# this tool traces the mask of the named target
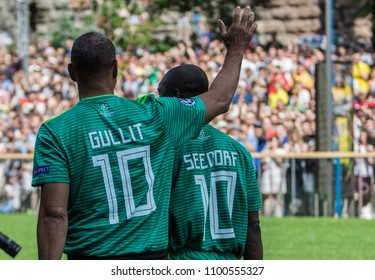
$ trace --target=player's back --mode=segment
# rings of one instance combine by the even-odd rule
[[[71,255],[113,256],[143,252],[155,252],[161,250],[166,250],[168,241],[168,212],[171,181],[171,173],[175,149],[168,132],[157,108],[156,98],[150,98],[143,104],[112,95],[103,96],[83,99],[74,107],[56,118],[46,122],[42,131],[52,131],[53,139],[45,140],[55,141],[62,153],[56,156],[64,157],[69,173],[56,180],[70,184],[70,192],[68,210],[69,225],[67,239],[64,252]],[[60,167],[51,165],[50,169]]]
[[[246,242],[248,217],[248,212],[261,210],[259,188],[256,179],[251,155],[246,150],[232,138],[209,125],[205,125],[197,139],[191,140],[179,150],[179,165],[171,197],[170,220],[170,257],[176,259],[237,259],[242,256]]]

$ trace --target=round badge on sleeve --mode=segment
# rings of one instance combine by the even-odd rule
[[[193,106],[195,104],[195,100],[194,99],[186,98],[182,98],[178,99],[181,100],[179,101],[185,105],[189,106]]]

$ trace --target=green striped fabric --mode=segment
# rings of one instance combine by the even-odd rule
[[[248,212],[261,210],[261,203],[260,194],[253,163],[250,153],[232,138],[209,125],[205,125],[198,138],[190,141],[179,150],[179,166],[175,166],[177,177],[174,181],[172,190],[170,215],[171,219],[170,255],[172,259],[183,259],[187,256],[198,259],[225,259],[242,258],[246,242],[248,218]]]
[[[67,254],[76,254],[102,257],[150,251],[167,250],[168,240],[168,213],[173,164],[175,153],[175,147],[198,135],[203,124],[205,110],[203,102],[198,98],[183,100],[172,98],[157,99],[151,94],[141,103],[132,101],[111,94],[82,99],[77,105],[60,115],[44,123],[39,130],[35,148],[33,185],[37,186],[53,182],[61,182],[70,184],[70,194],[68,208],[68,235],[64,251]]]

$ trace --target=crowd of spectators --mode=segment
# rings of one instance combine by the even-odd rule
[[[243,60],[240,80],[229,112],[216,118],[211,124],[231,136],[253,153],[283,153],[290,154],[316,150],[316,97],[315,76],[316,66],[325,60],[325,52],[320,47],[312,48],[297,39],[286,46],[274,39],[266,45],[260,45],[255,39],[249,47]],[[66,41],[66,47],[56,49],[45,40],[29,47],[29,67],[27,75],[16,52],[0,45],[0,155],[0,212],[37,211],[39,194],[37,189],[30,186],[32,174],[32,161],[28,159],[12,159],[5,156],[11,153],[32,154],[37,132],[42,122],[72,107],[78,100],[76,85],[69,78],[66,67],[69,61],[71,41]],[[152,93],[157,95],[157,85],[163,75],[172,67],[185,63],[195,64],[204,69],[211,82],[223,64],[225,47],[221,41],[213,39],[209,32],[193,32],[200,29],[199,7],[193,13],[184,15],[179,23],[180,42],[165,53],[154,53],[145,51],[136,55],[119,50],[117,54],[121,78],[114,91],[117,95],[133,99]],[[334,116],[348,117],[353,136],[350,140],[355,151],[365,152],[374,150],[375,140],[375,81],[374,52],[368,52],[360,43],[357,48],[343,45],[336,48],[332,58],[335,63],[334,85],[332,90],[334,103]],[[300,210],[293,208],[290,202],[290,185],[291,177],[289,160],[272,157],[254,159],[263,198],[263,214],[280,216],[296,214],[298,210],[304,215],[314,215],[314,195],[317,191],[315,186],[316,160],[298,160],[296,176],[297,195],[303,202]],[[373,174],[372,160],[362,159],[355,163],[354,174],[370,185],[364,192],[370,194]],[[370,200],[369,194],[363,203]],[[353,188],[355,194],[359,188]]]

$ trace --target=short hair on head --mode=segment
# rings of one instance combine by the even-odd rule
[[[116,58],[115,48],[112,42],[104,35],[100,33],[96,32],[89,32],[78,37],[74,42],[71,53],[71,62],[75,71],[77,75],[82,75],[84,76],[101,73],[108,71],[111,69]]]
[[[206,73],[199,67],[195,65],[191,64],[183,64],[169,70],[164,76],[160,82],[158,88],[159,95],[165,97],[177,97],[177,93],[179,93],[178,97],[193,97],[199,95],[208,91],[209,85],[208,79]]]

